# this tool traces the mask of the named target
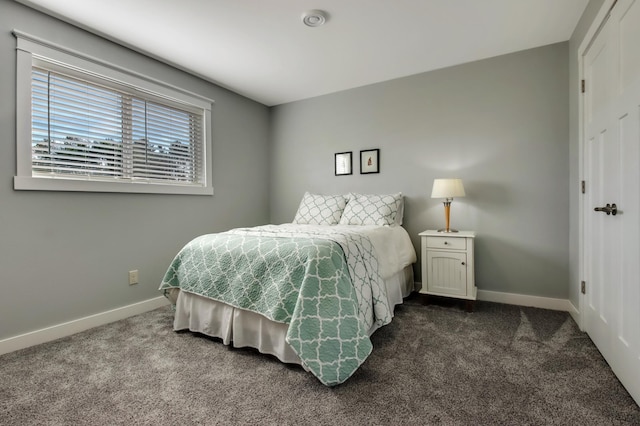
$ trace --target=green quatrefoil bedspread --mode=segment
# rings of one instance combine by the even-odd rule
[[[192,240],[176,255],[159,289],[164,290],[175,287],[247,310],[259,313],[274,321],[289,324],[286,340],[301,359],[302,364],[325,385],[333,386],[346,381],[371,353],[372,347],[368,332],[374,323],[378,326],[388,324],[392,317],[387,301],[386,288],[379,274],[374,248],[367,237],[356,233],[314,229],[305,231],[275,225],[238,229],[222,233],[205,235]]]

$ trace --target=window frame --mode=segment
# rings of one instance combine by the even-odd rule
[[[17,40],[16,55],[16,174],[14,178],[14,190],[23,190],[140,193],[202,195],[213,195],[211,147],[211,112],[214,101],[123,68],[114,66],[98,59],[14,30],[13,33]],[[171,182],[114,180],[110,181],[95,179],[89,176],[58,176],[52,177],[34,176],[32,170],[32,139],[31,84],[32,66],[39,61],[43,61],[82,73],[112,84],[116,87],[126,86],[132,90],[165,100],[167,105],[180,105],[192,109],[196,108],[203,111],[203,131],[201,171],[202,184],[188,184]]]

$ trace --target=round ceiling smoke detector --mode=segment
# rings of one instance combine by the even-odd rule
[[[326,22],[327,18],[326,12],[319,10],[311,10],[306,12],[302,16],[302,20],[304,24],[310,27],[317,27],[322,25]]]

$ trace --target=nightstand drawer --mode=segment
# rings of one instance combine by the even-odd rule
[[[430,248],[448,249],[457,250],[466,250],[466,238],[438,237],[427,237],[427,247]]]

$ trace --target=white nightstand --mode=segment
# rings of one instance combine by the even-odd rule
[[[428,230],[418,234],[421,238],[421,261],[422,286],[420,293],[427,295],[433,295],[458,298],[467,300],[466,307],[467,311],[472,312],[477,292],[474,276],[474,244],[475,232],[463,231],[452,233],[446,233],[433,230]]]

